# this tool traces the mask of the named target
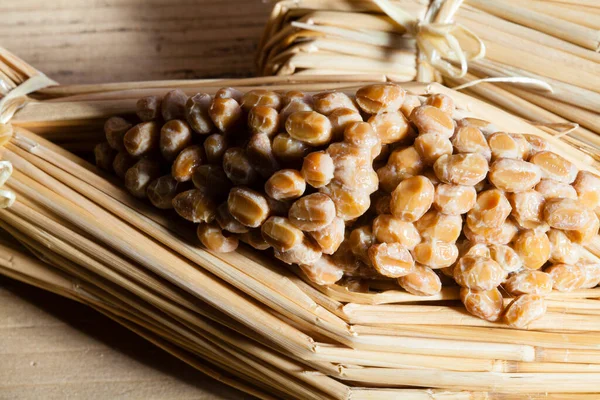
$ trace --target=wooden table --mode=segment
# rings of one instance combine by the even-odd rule
[[[164,79],[236,77],[252,75],[255,49],[272,5],[258,0],[15,0],[0,2],[0,45],[10,50],[60,83],[88,83]],[[213,399],[243,399],[248,397],[201,374],[127,331],[103,316],[82,306],[0,276],[0,399]]]

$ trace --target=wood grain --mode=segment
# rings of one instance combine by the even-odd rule
[[[196,399],[207,400],[230,399],[250,399],[250,397],[211,379],[183,363],[100,314],[84,306],[23,284],[1,277],[0,282],[0,399],[142,399]]]
[[[272,4],[258,0],[17,0],[0,2],[2,21],[0,25],[0,44],[61,83],[89,83],[137,80],[250,76],[254,70],[254,56],[259,38],[271,8]]]
[[[0,45],[10,50],[60,83],[91,83],[139,80],[251,76],[254,72],[254,56],[259,38],[271,8],[267,1],[251,0],[16,0],[0,2]],[[204,399],[244,399],[248,397],[199,373],[99,314],[80,305],[0,277],[0,399]]]

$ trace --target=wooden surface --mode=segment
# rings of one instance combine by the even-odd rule
[[[254,53],[271,5],[259,0],[0,0],[0,44],[61,83],[87,83],[138,80],[248,76],[253,74]],[[247,397],[197,372],[97,313],[77,304],[0,277],[0,399],[243,399]]]
[[[5,47],[61,83],[89,83],[137,80],[213,77],[230,77],[247,76],[253,73],[253,63],[257,42],[272,6],[268,1],[257,0],[6,0],[0,2],[0,46]]]

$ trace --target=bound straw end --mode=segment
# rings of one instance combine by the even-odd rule
[[[16,197],[15,193],[9,190],[4,189],[0,189],[0,208],[3,208],[2,209],[11,207],[14,203],[16,199]]]

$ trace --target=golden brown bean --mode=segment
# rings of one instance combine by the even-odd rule
[[[285,124],[286,130],[291,137],[306,143],[312,146],[319,146],[327,143],[331,140],[332,134],[332,127],[331,123],[327,117],[314,111],[301,111],[293,113],[289,116]]]
[[[221,132],[228,133],[237,129],[243,123],[243,113],[242,109],[237,101],[231,98],[214,98],[208,111],[210,117],[214,124]]]
[[[504,308],[503,305],[503,298],[501,292],[496,288],[485,291],[479,291],[468,288],[461,288],[460,293],[460,298],[466,309],[471,314],[482,319],[493,322],[498,320],[501,316]]]
[[[197,231],[197,235],[202,244],[207,248],[212,251],[223,253],[231,252],[237,249],[239,242],[237,237],[222,231],[215,223],[202,223],[198,225]]]
[[[448,243],[436,240],[427,240],[418,244],[414,249],[412,253],[416,262],[427,266],[434,269],[439,269],[448,267],[455,263],[458,257],[458,249],[456,245],[452,243]]]
[[[541,223],[543,218],[543,209],[545,201],[544,197],[539,193],[533,190],[529,190],[521,192],[509,194],[508,198],[512,208],[512,214],[518,221],[521,226],[526,225],[527,222],[531,222],[535,224]]]
[[[578,195],[579,201],[586,207],[593,210],[600,206],[600,177],[588,171],[579,171],[579,172],[573,185]]]
[[[332,158],[334,165],[334,177],[333,181],[347,190],[363,192],[369,194],[377,190],[378,186],[378,180],[376,172],[372,169],[370,153],[367,149],[363,149],[344,142],[331,144],[326,151]]]
[[[118,117],[111,117],[105,122],[104,127],[104,131],[106,139],[109,145],[114,149],[118,151],[125,151],[124,142],[124,136],[126,133],[133,126],[129,122],[122,118]]]
[[[552,278],[553,284],[553,289],[563,292],[569,292],[581,288],[586,282],[586,278],[587,278],[585,269],[580,265],[572,265],[561,263],[557,264],[554,264],[547,268],[546,268],[545,272],[549,274]]]
[[[270,210],[268,202],[264,195],[251,189],[243,187],[235,187],[230,191],[227,202],[230,214],[243,225],[254,228],[259,227],[268,218]]]
[[[521,259],[517,253],[513,249],[507,245],[493,244],[489,246],[489,257],[495,261],[508,273],[514,272],[522,269],[523,263]]]
[[[279,121],[281,125],[285,125],[287,120],[290,115],[296,112],[305,111],[313,111],[312,106],[306,102],[302,100],[292,100],[283,107],[279,114]]]
[[[414,109],[415,108],[421,106],[421,101],[418,96],[410,94],[407,93],[401,107],[400,106],[400,111],[403,113],[406,118],[410,118],[409,117]]]
[[[415,227],[423,238],[431,240],[437,240],[449,243],[454,243],[460,235],[462,230],[462,217],[455,215],[449,215],[443,214],[435,210],[430,210],[417,221],[415,223]]]
[[[600,222],[597,216],[593,212],[590,216],[591,220],[582,227],[582,228],[574,230],[569,230],[565,231],[570,240],[576,243],[584,245],[591,243],[598,233],[600,226]]]
[[[364,214],[370,208],[370,194],[363,189],[357,190],[349,190],[338,184],[338,183],[333,182],[319,190],[323,193],[327,195],[333,200],[337,212],[337,216],[342,218],[346,221],[354,220]]]
[[[338,249],[344,240],[345,226],[343,219],[336,217],[330,224],[321,229],[314,231],[308,233],[318,244],[324,254],[334,254]]]
[[[415,149],[416,149],[425,165],[433,165],[442,155],[451,155],[453,149],[451,141],[445,137],[435,133],[426,133],[420,135],[415,139],[414,144]]]
[[[344,108],[340,108],[335,110],[327,116],[331,124],[332,138],[333,141],[337,141],[342,139],[344,131],[348,125],[354,122],[363,122],[362,116],[356,111],[352,109]]]
[[[387,192],[392,192],[402,180],[421,174],[424,168],[424,164],[419,154],[413,146],[394,150],[389,157],[386,166],[379,168],[377,171],[380,187]]]
[[[306,236],[303,241],[303,242],[297,245],[288,251],[282,252],[274,250],[274,256],[285,263],[289,264],[310,265],[317,263],[322,256],[322,254],[317,244]]]
[[[171,175],[179,182],[184,182],[192,179],[192,175],[197,168],[204,163],[205,157],[203,150],[200,146],[192,145],[182,150],[176,158],[171,169]]]
[[[347,241],[343,243],[338,252],[338,253],[343,250],[347,250],[354,254],[358,259],[367,264],[371,263],[368,253],[369,248],[377,242],[372,230],[371,226],[366,225],[361,227],[353,229],[348,237]],[[349,249],[343,249],[345,243]]]
[[[168,161],[173,161],[180,152],[191,144],[192,138],[192,134],[189,125],[183,121],[174,119],[165,123],[161,129],[160,136],[160,150],[163,157]]]
[[[272,146],[272,151],[279,161],[290,164],[301,162],[304,156],[309,150],[309,146],[305,143],[292,137],[286,133],[280,133],[273,139]]]
[[[209,109],[212,103],[212,99],[211,96],[205,93],[198,93],[188,99],[185,106],[185,114],[186,120],[191,128],[197,133],[202,135],[206,135],[213,131],[214,125],[209,114]]]
[[[161,105],[161,113],[164,120],[167,121],[174,119],[185,119],[185,107],[188,97],[182,90],[176,89],[170,91],[166,93],[162,100]]]
[[[491,158],[491,150],[485,137],[479,129],[473,126],[466,126],[462,127],[458,127],[455,134],[451,139],[452,144],[456,153],[477,153],[482,155],[489,161]]]
[[[564,198],[566,199],[553,199],[546,201],[544,208],[544,219],[552,228],[566,230],[579,230],[586,226],[595,216],[594,212],[586,208],[576,200]]]
[[[139,198],[146,198],[146,190],[151,181],[152,181],[160,175],[160,166],[157,162],[147,159],[142,159],[126,171],[125,178],[125,186],[132,195]]]
[[[440,292],[442,287],[441,281],[437,274],[430,268],[420,265],[416,265],[414,271],[402,277],[398,278],[399,285],[409,293],[420,296],[431,296]]]
[[[279,114],[275,109],[265,106],[255,106],[250,111],[248,117],[248,126],[252,134],[264,134],[270,137],[274,136],[277,132],[279,127]]]
[[[361,109],[366,113],[371,114],[376,114],[381,112],[398,110],[403,103],[407,92],[397,84],[389,83],[381,83],[379,84],[373,84],[360,88],[356,93],[356,100]]]
[[[299,198],[304,192],[306,188],[306,183],[303,177],[298,171],[290,169],[276,171],[267,181],[265,184],[265,191],[267,195],[276,200],[290,200]]]
[[[550,229],[547,234],[551,247],[551,252],[549,260],[550,262],[555,263],[576,264],[579,259],[580,259],[582,251],[581,247],[571,241],[566,234],[562,231],[554,229]]]
[[[450,115],[452,115],[455,109],[454,102],[451,97],[440,93],[435,93],[428,96],[425,104],[435,107],[441,110]]]
[[[377,157],[381,150],[381,142],[378,136],[370,125],[364,122],[357,122],[348,125],[344,132],[344,142],[350,145],[363,150],[371,150],[371,158],[373,159]]]
[[[156,150],[158,150],[160,138],[160,128],[156,122],[152,121],[148,122],[144,122],[136,125],[129,130],[127,132],[124,136],[124,146],[129,154],[135,157],[141,157],[149,154]]]
[[[542,175],[541,170],[535,165],[526,161],[506,158],[499,158],[490,166],[489,179],[492,184],[498,188],[508,192],[519,192],[529,190],[539,183]]]
[[[398,182],[391,188],[383,188],[391,190],[385,190],[390,192],[403,180],[420,174],[424,169],[425,165],[415,146],[410,146],[405,148],[396,149],[391,153],[387,162],[387,166],[390,174],[396,177],[394,180],[398,179]]]
[[[412,222],[416,221],[424,215],[429,209],[433,202],[435,190],[432,183],[428,179],[423,176],[416,176],[402,181],[392,193],[392,199],[390,204],[391,212],[394,216],[408,222]]]
[[[243,225],[239,222],[231,215],[229,211],[227,201],[218,206],[216,213],[216,221],[220,227],[222,229],[229,232],[239,234],[249,232],[249,228]]]
[[[227,195],[232,185],[222,168],[216,165],[205,164],[197,167],[194,170],[191,178],[193,183],[196,188],[214,197],[222,197]]]
[[[343,108],[350,109],[358,113],[358,110],[350,97],[343,92],[333,91],[327,91],[329,92],[324,92],[313,95],[314,110],[324,115],[329,115],[335,110]]]
[[[500,265],[490,258],[466,256],[460,258],[454,268],[454,278],[459,285],[463,287],[467,287],[473,290],[481,290],[485,291],[494,289],[505,279],[506,273]]]
[[[557,154],[549,151],[543,151],[537,153],[530,158],[530,162],[540,167],[542,173],[542,177],[555,180],[563,183],[570,184],[574,181],[577,175],[578,171],[575,165],[565,159]]]
[[[577,265],[579,268],[583,269],[585,273],[586,279],[584,283],[581,287],[583,289],[587,289],[596,287],[600,282],[600,263],[587,260],[583,260],[577,263]]]
[[[399,142],[407,139],[414,134],[413,133],[408,121],[400,111],[394,110],[395,111],[384,112],[373,115],[369,118],[368,123],[371,125],[383,144],[387,144]]]
[[[334,164],[333,160],[329,154],[323,151],[315,152],[309,154],[304,158],[302,166],[301,173],[306,182],[313,187],[318,188],[325,186],[333,179],[334,173]]]
[[[110,171],[112,167],[117,152],[110,146],[108,142],[104,142],[96,145],[94,149],[95,162],[98,167],[105,170]]]
[[[406,275],[414,271],[415,265],[413,258],[408,249],[399,243],[383,243],[371,245],[368,250],[368,255],[372,265],[378,272],[384,276],[392,278],[398,278]]]
[[[283,105],[286,106],[294,102],[303,102],[309,105],[313,105],[313,96],[297,90],[292,90],[285,93],[282,97]]]
[[[491,150],[492,159],[494,160],[502,158],[523,160],[527,158],[529,147],[527,140],[521,135],[511,134],[503,132],[496,132],[488,137],[488,143]]]
[[[261,229],[257,228],[258,229],[252,229],[245,233],[239,234],[239,240],[249,245],[255,249],[260,250],[266,250],[270,248],[270,245],[266,242],[262,236]]]
[[[333,222],[333,220],[336,216],[336,208],[332,199],[327,195],[320,193],[314,193],[303,197],[295,201],[290,208],[288,216],[292,224],[305,231],[313,231],[322,229]]]
[[[268,136],[264,134],[254,134],[249,140],[246,146],[246,155],[250,163],[262,178],[267,178],[277,171],[280,167],[279,163],[273,153],[272,144]]]
[[[492,134],[498,131],[497,127],[492,124],[491,122],[475,118],[468,117],[457,121],[457,127],[473,126],[480,130],[487,138]]]
[[[485,158],[479,154],[456,154],[450,156],[444,155],[437,159],[434,165],[434,170],[436,175],[442,182],[469,186],[473,186],[485,179],[489,167]]]
[[[332,285],[339,281],[344,276],[344,270],[334,262],[333,258],[324,255],[310,265],[302,264],[301,263],[300,268],[305,275],[313,282],[319,285]]]
[[[130,156],[127,152],[123,151],[116,154],[112,164],[113,169],[118,177],[122,179],[124,178],[127,171],[130,168],[136,163],[136,159]]]
[[[530,145],[529,154],[530,157],[540,152],[545,151],[549,151],[551,148],[550,144],[544,139],[536,135],[528,134],[524,134],[522,135]]]
[[[170,175],[164,175],[152,181],[148,186],[146,190],[147,197],[155,207],[162,209],[169,209],[173,208],[172,202],[178,191],[178,182]]]
[[[470,186],[455,185],[449,184],[438,184],[435,190],[434,205],[439,212],[449,215],[460,215],[466,213],[475,206],[477,199],[477,193],[474,187]]]
[[[542,296],[533,294],[526,294],[518,297],[507,306],[504,316],[504,320],[509,326],[517,328],[525,328],[534,321],[542,317],[546,312],[546,304]]]
[[[546,200],[560,198],[568,198],[572,199],[577,200],[578,198],[577,192],[571,185],[563,183],[550,179],[543,179],[536,185],[535,190],[543,196]]]
[[[466,221],[468,225],[472,230],[476,231],[480,228],[497,228],[504,224],[512,209],[510,204],[503,192],[497,189],[491,189],[478,194],[476,204],[468,213]]]
[[[528,230],[518,234],[512,246],[523,261],[523,266],[528,269],[539,269],[549,260],[551,251],[550,241],[545,233],[532,230]]]
[[[303,232],[290,223],[288,219],[283,217],[271,216],[262,224],[261,229],[262,235],[266,242],[276,250],[282,252],[287,251],[302,243],[304,236]]]
[[[202,222],[212,222],[216,215],[217,206],[209,195],[197,189],[193,189],[180,193],[174,197],[172,203],[175,210],[179,215],[189,221],[197,223]]]
[[[450,115],[439,109],[439,108],[427,105],[423,105],[415,108],[412,112],[409,119],[415,124],[420,134],[432,133],[437,134],[447,139],[448,139],[454,134],[455,124]]]
[[[462,218],[458,215],[449,215],[441,213],[435,210],[430,210],[417,221],[414,223],[421,236],[425,239],[443,241],[449,243],[453,243],[457,240],[461,233],[462,227]]]
[[[552,292],[553,280],[550,274],[537,270],[524,270],[512,275],[504,282],[503,286],[508,293],[516,296],[526,294],[534,294],[543,295]]]
[[[156,96],[149,96],[139,99],[136,103],[136,113],[142,122],[146,122],[154,120],[160,118],[161,106],[161,99]]]
[[[216,164],[221,165],[223,156],[228,147],[227,138],[222,134],[212,134],[205,139],[203,145],[207,161],[210,164]]]
[[[230,87],[223,87],[225,88],[220,88],[215,94],[214,98],[229,99],[229,98],[233,99],[240,104],[242,104],[241,103],[243,99],[243,93],[240,91],[234,88]]]
[[[257,89],[246,92],[243,96],[241,104],[243,109],[247,112],[251,109],[256,106],[265,106],[273,108],[279,111],[283,104],[281,96],[277,93],[272,91],[261,89]]]
[[[457,244],[459,251],[459,257],[470,256],[475,257],[475,256],[487,258],[491,258],[495,261],[500,263],[491,256],[490,248],[487,244],[479,243],[475,243],[468,240],[460,240]]]
[[[388,214],[382,214],[384,215],[379,215],[373,220],[372,231],[377,241],[385,243],[399,243],[405,246],[407,249],[412,250],[417,244],[421,242],[421,237],[416,227],[412,223],[403,221]]]
[[[239,147],[232,147],[227,149],[223,157],[223,169],[230,180],[236,185],[251,185],[259,178],[256,170],[252,165],[245,150]]]
[[[517,225],[509,219],[499,228],[479,228],[472,230],[468,225],[464,225],[463,232],[469,240],[476,243],[491,244],[506,244],[512,241],[518,231]]]

